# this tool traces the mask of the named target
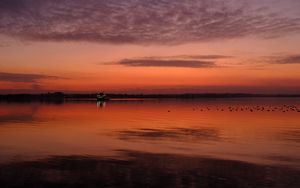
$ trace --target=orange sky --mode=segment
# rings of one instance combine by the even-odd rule
[[[219,4],[205,4],[205,0],[199,1],[189,13],[172,12],[170,7],[163,8],[152,4],[149,9],[145,4],[139,5],[141,10],[145,10],[145,15],[150,14],[138,25],[134,22],[123,23],[113,18],[119,14],[128,16],[123,21],[140,18],[134,13],[130,13],[132,1],[128,1],[126,5],[106,2],[89,0],[95,4],[94,8],[82,6],[82,11],[92,11],[85,21],[78,23],[83,16],[67,3],[62,3],[65,9],[73,11],[77,19],[65,21],[69,13],[56,14],[57,7],[49,2],[38,4],[35,11],[40,13],[42,23],[49,24],[49,28],[44,28],[34,17],[29,19],[25,13],[29,8],[23,4],[18,6],[13,3],[0,7],[2,18],[0,24],[0,37],[0,93],[61,91],[68,92],[92,92],[102,90],[106,92],[155,93],[224,92],[279,93],[300,93],[300,57],[299,53],[300,41],[300,25],[296,7],[300,7],[299,3],[289,0],[284,3],[275,0],[271,7],[260,10],[264,5],[268,5],[272,0],[265,0],[260,3],[254,1],[247,3],[247,9],[243,5]],[[124,9],[124,13],[117,12],[106,15],[108,23],[95,13],[102,8],[101,4],[114,6]],[[199,20],[193,9],[200,8],[214,9],[206,18],[220,23],[214,25],[207,21]],[[183,20],[171,21],[164,17],[149,16],[162,14],[166,11],[173,14],[174,18]],[[228,11],[221,14],[233,16],[226,19],[219,15],[218,11],[223,11],[222,6],[228,7]],[[182,3],[174,4],[170,2],[170,6],[175,6],[179,8],[191,5]],[[193,31],[183,30],[182,26],[197,28]],[[284,9],[293,7],[289,13],[283,13]],[[252,12],[257,10],[257,16],[253,18]],[[51,18],[47,14],[57,17],[58,21]],[[48,12],[44,13],[39,12],[47,8]],[[96,19],[100,24],[92,25]],[[240,16],[236,10],[243,11]],[[272,13],[277,14],[273,20]],[[166,22],[166,27],[160,24]],[[112,29],[119,26],[119,30]],[[196,23],[191,25],[192,20]],[[148,31],[148,27],[153,29]]]

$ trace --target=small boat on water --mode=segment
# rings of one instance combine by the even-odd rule
[[[97,101],[105,101],[109,100],[109,96],[108,98],[104,93],[99,93],[98,95],[97,93],[96,99],[97,97]]]

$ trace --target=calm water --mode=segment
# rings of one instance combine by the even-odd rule
[[[78,187],[82,186],[91,187],[101,186],[118,187],[184,187],[300,187],[300,98],[260,98],[258,99],[210,99],[188,100],[121,100],[109,101],[104,104],[93,102],[68,102],[61,104],[21,103],[0,103],[0,187],[21,187],[25,186],[44,187]]]

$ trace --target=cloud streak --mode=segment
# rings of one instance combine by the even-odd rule
[[[115,63],[112,64],[117,65],[115,64],[120,65],[134,67],[171,67],[192,68],[208,68],[219,67],[216,63],[217,60],[224,59],[233,58],[233,56],[218,55],[212,54],[214,55],[187,55],[165,56],[154,56],[142,57],[130,59],[124,59],[119,61]],[[111,65],[111,63],[108,64]]]
[[[293,33],[299,33],[300,29],[300,16],[291,16],[264,7],[258,6],[260,3],[251,3],[247,0],[228,0],[224,1],[216,0],[131,0],[124,1],[114,0],[109,1],[105,0],[59,0],[2,0],[0,3],[0,34],[8,35],[25,40],[38,41],[82,41],[117,44],[177,44],[193,42],[211,41],[221,39],[229,39],[247,36],[257,36],[265,38],[277,37]],[[294,4],[289,1],[291,8],[297,9],[300,4]],[[272,3],[273,1],[263,0],[266,2]]]
[[[275,59],[275,63],[280,64],[300,64],[300,55],[292,55],[290,56],[279,58],[276,60]]]
[[[158,59],[162,60],[173,59],[179,59],[188,60],[192,59],[201,60],[214,60],[225,59],[234,58],[234,56],[217,55],[178,55],[174,56],[157,56],[143,57],[143,59]]]
[[[117,64],[126,66],[135,67],[172,67],[191,68],[209,68],[216,67],[216,64],[213,62],[209,61],[189,60],[172,60],[146,59],[125,59],[118,62],[117,63]]]
[[[256,60],[264,64],[266,63],[268,64],[289,65],[293,65],[291,64],[297,65],[295,64],[300,64],[300,55],[298,54],[289,54],[285,55],[278,55],[266,56],[262,56]]]
[[[61,77],[53,76],[38,74],[28,74],[16,73],[12,73],[0,72],[0,81],[15,82],[33,83],[37,83],[34,85],[38,85],[37,82],[43,79],[58,79]]]

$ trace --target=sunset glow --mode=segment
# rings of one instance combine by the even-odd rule
[[[300,93],[300,2],[296,0],[250,0],[235,0],[223,1],[219,0],[165,1],[132,0],[124,1],[89,0],[84,2],[79,0],[70,1],[32,0],[5,0],[0,2],[0,93],[35,93],[61,91],[69,93],[76,92],[93,92],[101,90],[118,93],[205,93],[209,92],[224,93],[228,92],[261,93]]]

